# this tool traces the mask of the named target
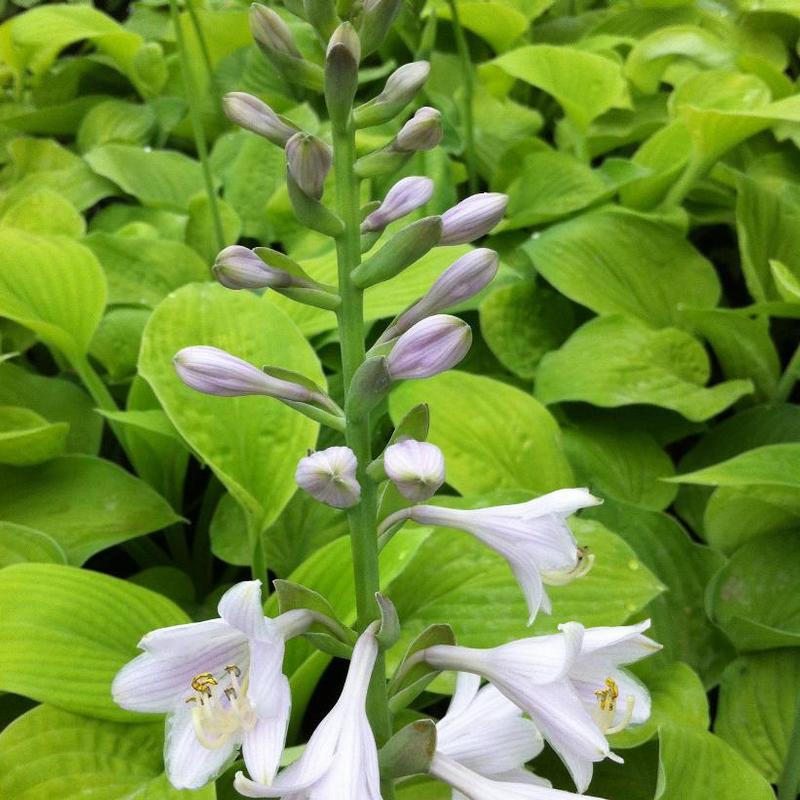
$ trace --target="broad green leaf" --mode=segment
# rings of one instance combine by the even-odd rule
[[[108,143],[120,143],[136,145],[146,145],[156,125],[155,114],[150,106],[131,103],[114,99],[109,99],[93,107],[84,117],[77,133],[77,146],[82,153]]]
[[[3,467],[0,471],[0,518],[40,530],[52,536],[65,551],[71,564],[81,564],[92,555],[117,543],[161,529],[180,520],[167,503],[146,484],[112,462],[88,456],[71,455],[59,457],[36,467]]]
[[[652,710],[650,718],[643,724],[633,726],[616,735],[610,736],[610,743],[613,749],[633,748],[655,737],[660,726],[664,724],[674,723],[698,732],[705,732],[709,726],[709,715],[708,702],[703,684],[695,672],[685,664],[679,662],[655,666],[649,658],[636,669],[637,674],[647,686],[651,694]]]
[[[768,445],[744,452],[730,459],[694,472],[678,475],[671,479],[675,482],[717,486],[736,486],[765,485],[782,486],[800,489],[800,442]]]
[[[653,636],[665,649],[649,660],[656,664],[685,661],[701,676],[706,687],[716,685],[723,668],[734,655],[731,644],[708,619],[705,608],[706,586],[726,561],[719,553],[694,541],[675,519],[665,514],[645,510],[607,499],[602,506],[587,510],[586,515],[599,521],[623,538],[645,565],[666,586],[666,591],[653,600],[642,612],[642,617],[650,617],[653,622]]]
[[[430,406],[431,424],[429,439],[443,450],[447,464],[447,482],[463,494],[480,494],[499,489],[524,489],[539,493],[571,485],[572,477],[569,465],[561,447],[559,428],[555,420],[539,402],[521,390],[489,378],[458,371],[451,371],[424,381],[409,381],[397,387],[390,396],[390,413],[396,425],[414,405],[425,402]]]
[[[768,400],[774,396],[780,374],[780,360],[769,333],[768,325],[762,320],[748,318],[727,309],[706,309],[702,310],[685,309],[680,312],[688,328],[694,333],[706,339],[714,350],[720,363],[724,377],[730,379],[750,379],[755,387],[754,400]]]
[[[28,407],[52,423],[65,422],[69,427],[65,445],[69,452],[80,452],[94,455],[99,451],[102,427],[102,419],[94,412],[94,404],[82,389],[70,382],[56,378],[48,378],[25,370],[11,363],[2,363],[0,367],[0,404]]]
[[[63,550],[55,540],[46,534],[28,527],[8,522],[0,521],[0,568],[17,563],[34,562],[66,564],[66,556]]]
[[[111,382],[119,382],[131,377],[135,373],[142,335],[150,313],[148,309],[134,308],[113,308],[104,316],[92,340],[90,353],[105,369]]]
[[[800,645],[800,595],[796,590],[796,577],[800,568],[800,540],[795,532],[764,535],[743,545],[716,576],[709,588],[708,605],[711,616],[740,650],[761,650],[779,647],[791,647]]]
[[[711,800],[774,800],[774,792],[768,783],[734,750],[720,738],[710,733],[698,731],[678,724],[670,723],[660,727],[659,777],[655,800]]]
[[[567,46],[541,45],[524,46],[506,53],[491,62],[510,75],[545,91],[556,99],[579,130],[585,131],[590,122],[612,107],[629,107],[627,86],[619,64],[605,57]]]
[[[718,711],[715,723],[715,733],[731,745],[771,783],[776,783],[783,770],[800,695],[800,648],[742,655],[730,664],[723,675],[720,690]]]
[[[141,721],[142,717],[117,707],[112,700],[110,688],[114,675],[128,661],[137,655],[137,643],[145,633],[160,627],[188,622],[187,615],[166,598],[122,580],[92,571],[54,564],[16,564],[0,570],[0,636],[5,644],[0,651],[0,689],[55,705],[66,710],[110,720]]]
[[[712,265],[674,227],[627,213],[601,210],[552,227],[535,235],[524,247],[540,273],[557,289],[571,299],[601,314],[622,313],[637,317],[648,324],[659,326],[680,325],[679,305],[697,308],[711,308],[718,302],[720,291],[719,281]]]
[[[132,195],[145,206],[185,212],[194,196],[205,191],[200,163],[177,151],[165,150],[156,150],[123,144],[105,144],[85,154],[86,161],[96,173],[110,180],[126,193]]]
[[[100,265],[88,249],[66,237],[42,237],[11,229],[0,229],[0,314],[28,327],[50,346],[60,351],[70,359],[80,359],[87,351],[92,337],[102,315],[106,298],[106,284]]]
[[[210,269],[191,247],[181,242],[145,236],[96,232],[87,237],[85,242],[103,266],[108,282],[108,302],[112,304],[145,306],[153,308],[171,292],[188,283],[210,279]]]
[[[571,303],[547,287],[528,282],[501,287],[490,293],[480,305],[480,326],[482,334],[492,352],[504,366],[519,377],[530,379],[534,378],[539,361],[548,351],[558,348],[565,340],[574,327],[574,315]]]
[[[507,49],[527,31],[529,24],[527,16],[507,3],[498,0],[480,1],[460,0],[457,4],[459,19],[462,26],[488,42],[496,52],[502,52]],[[448,4],[440,3],[436,10],[438,17],[446,19],[452,18]]]
[[[233,292],[214,284],[191,284],[168,296],[153,313],[146,328],[139,363],[140,374],[149,382],[165,411],[192,449],[208,464],[231,493],[256,518],[262,528],[274,521],[295,490],[294,475],[297,462],[316,441],[318,425],[272,398],[257,396],[223,398],[206,395],[188,388],[177,377],[171,359],[181,348],[191,345],[209,345],[222,348],[258,366],[272,365],[295,371],[324,386],[325,379],[313,350],[291,321],[266,297],[260,298],[251,293]]]
[[[540,613],[531,629],[526,626],[528,614],[522,593],[506,561],[469,535],[450,529],[437,529],[422,545],[406,569],[391,583],[388,592],[404,625],[401,640],[387,655],[391,665],[398,663],[411,639],[431,624],[445,621],[454,628],[460,646],[490,647],[521,637],[553,631],[562,620],[576,620],[588,626],[622,624],[660,593],[663,587],[622,540],[594,520],[575,520],[573,524],[578,541],[595,555],[596,559],[589,575],[566,586],[547,587],[553,606],[552,617]],[[416,529],[409,525],[394,536],[398,540]]]
[[[790,442],[800,442],[800,407],[788,404],[776,404],[749,409],[724,420],[706,432],[684,456],[679,465],[679,471],[686,474],[727,460],[746,451],[770,444]],[[701,532],[703,528],[703,513],[712,489],[697,485],[683,484],[675,505],[682,518],[688,521],[695,531]]]
[[[219,245],[216,235],[215,223],[208,196],[204,194],[194,197],[190,202],[188,208],[189,216],[186,228],[186,243],[194,249],[205,264],[211,265],[222,248]],[[241,235],[241,222],[236,211],[225,201],[217,198],[217,207],[222,227],[224,246],[235,244]]]
[[[46,461],[64,452],[69,425],[63,422],[50,424],[46,419],[30,409],[17,406],[0,405],[0,463],[18,466],[32,465]]]
[[[0,794],[20,800],[48,800],[57,797],[63,800],[93,799],[124,800],[135,797],[142,800],[179,800],[190,797],[199,800],[213,800],[216,796],[213,784],[199,791],[177,791],[169,784],[164,774],[163,753],[164,728],[160,722],[133,726],[81,716],[45,704],[31,710],[16,720],[0,734]]]
[[[783,301],[793,303],[800,303],[800,280],[791,269],[781,262],[773,259],[769,261],[772,276],[778,293]]]
[[[31,192],[8,206],[0,219],[0,226],[27,231],[32,234],[61,235],[77,238],[85,234],[85,221],[72,204],[60,194],[47,187]]]
[[[702,421],[716,415],[753,390],[749,381],[728,381],[709,388],[704,387],[710,376],[710,366],[706,352],[696,340],[682,331],[671,328],[652,330],[636,320],[619,316],[596,318],[582,326],[560,349],[545,356],[537,372],[536,395],[546,404],[568,401],[582,401],[605,407],[617,407],[640,403],[658,406],[676,411],[692,421]]]
[[[677,490],[660,480],[674,475],[674,467],[669,457],[649,433],[632,430],[628,431],[607,425],[589,423],[577,426],[567,426],[563,428],[564,445],[578,484],[588,484],[600,497],[609,497],[654,511],[664,510],[674,500]]]
[[[560,219],[601,200],[610,198],[616,188],[604,179],[602,175],[568,154],[546,150],[528,155],[521,166],[516,162],[515,178],[504,190],[510,197],[505,219],[500,230],[510,230],[538,225]]]

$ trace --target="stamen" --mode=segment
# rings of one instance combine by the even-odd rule
[[[237,678],[241,676],[241,669],[235,664],[230,664],[225,666],[225,671],[232,675],[233,675]]]
[[[576,564],[571,569],[560,571],[542,571],[541,575],[544,583],[555,586],[565,585],[577,579],[584,577],[591,570],[595,560],[594,554],[590,554],[587,547],[579,547]]]
[[[618,724],[607,729],[605,733],[610,735],[621,732],[630,724],[633,714],[635,703],[635,697],[630,695],[626,697],[626,710],[622,720]]]
[[[191,687],[200,694],[204,694],[210,697],[212,692],[211,687],[219,684],[211,673],[206,672],[196,675],[191,682]]]
[[[230,701],[236,700],[238,696],[235,688],[230,687],[224,690],[225,695],[228,699]]]

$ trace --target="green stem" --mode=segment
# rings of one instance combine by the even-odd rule
[[[359,185],[354,169],[356,157],[354,127],[349,119],[344,125],[335,125],[333,132],[334,164],[337,192],[337,210],[344,224],[344,232],[336,241],[339,287],[342,302],[337,314],[342,356],[345,399],[350,389],[353,375],[365,358],[363,302],[363,292],[352,281],[351,272],[361,261]],[[360,502],[348,512],[354,573],[358,627],[361,631],[379,615],[374,594],[380,589],[379,567],[376,528],[377,512],[377,487],[366,471],[372,460],[370,423],[368,417],[358,420],[347,419],[344,437],[357,458],[358,468],[357,476],[362,489]],[[384,656],[380,653],[373,672],[367,700],[367,712],[380,747],[391,735],[391,723],[388,706]],[[384,800],[392,800],[394,796],[393,784],[382,787]]]
[[[181,63],[181,70],[186,90],[195,145],[200,162],[213,223],[217,249],[222,250],[225,246],[225,238],[219,206],[208,156],[208,149],[201,114],[201,110],[198,103],[199,95],[195,83],[185,39],[180,20],[180,16],[176,0],[169,0],[171,16]]]
[[[795,719],[790,740],[787,751],[784,767],[778,783],[778,800],[796,800],[800,783],[800,702],[798,702]]]
[[[798,345],[780,379],[776,388],[773,398],[775,402],[786,402],[790,395],[798,379],[798,371],[800,371],[800,345]]]
[[[205,37],[195,5],[194,0],[186,0],[185,5],[188,11],[190,18],[201,52],[201,56],[207,73],[207,78],[210,89],[216,100],[217,91],[216,80],[206,38]]]
[[[468,45],[460,20],[455,0],[447,0],[451,13],[454,36],[457,50],[461,62],[464,90],[464,102],[462,111],[464,122],[464,131],[465,145],[464,152],[468,175],[470,193],[475,193],[478,187],[477,166],[476,161],[473,108],[474,96],[474,78],[472,70],[472,63]]]
[[[695,183],[703,174],[708,169],[709,165],[703,160],[692,155],[679,179],[673,184],[666,197],[664,203],[665,206],[677,206],[683,202]]]

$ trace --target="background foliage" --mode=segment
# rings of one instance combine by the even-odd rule
[[[607,500],[577,523],[576,534],[598,557],[591,575],[554,596],[554,618],[608,626],[651,616],[665,651],[640,671],[654,698],[653,720],[612,740],[628,764],[601,764],[591,792],[615,800],[768,799],[783,767],[800,695],[800,409],[791,402],[800,359],[794,355],[800,314],[800,95],[797,91],[800,1],[458,0],[472,65],[460,58],[449,3],[409,0],[392,37],[361,74],[365,98],[376,93],[392,67],[414,55],[432,61],[427,99],[444,113],[444,147],[416,156],[403,172],[434,176],[437,190],[423,213],[440,213],[466,192],[467,177],[510,196],[508,217],[490,241],[504,258],[499,280],[460,312],[480,326],[471,355],[459,371],[399,387],[388,407],[384,434],[418,401],[432,405],[431,440],[445,452],[452,493],[487,503],[582,483]],[[245,4],[198,0],[178,14],[192,72],[183,74],[167,3],[151,0],[97,6],[4,1],[0,36],[0,294],[0,627],[0,796],[173,799],[161,767],[161,725],[113,706],[109,682],[148,629],[203,617],[248,561],[246,526],[263,534],[271,571],[321,591],[344,620],[355,617],[344,516],[294,492],[296,461],[318,441],[318,426],[264,397],[220,399],[189,391],[174,376],[170,358],[184,344],[214,344],[256,363],[281,363],[337,390],[339,369],[334,315],[274,296],[227,292],[210,282],[209,266],[221,244],[277,245],[325,283],[336,274],[329,241],[298,226],[289,208],[281,150],[226,123],[219,100],[225,90],[251,91],[314,133],[327,133],[321,110],[289,92],[251,44]],[[397,536],[382,554],[383,578],[403,621],[405,639],[447,617],[464,645],[492,645],[523,634],[524,602],[506,565],[459,532],[419,529]],[[293,741],[326,710],[327,657],[299,641],[286,657],[295,699]],[[467,247],[438,248],[402,276],[367,292],[367,315],[376,322],[399,312]],[[320,62],[322,52],[310,29],[285,15],[306,57]],[[446,797],[443,786],[414,783],[400,792],[405,800]],[[359,148],[366,152],[390,138],[389,128],[359,132]],[[562,768],[545,753],[536,770],[566,786]],[[190,100],[200,114],[202,137],[191,130]],[[382,197],[387,183],[373,180],[372,198]],[[213,799],[214,786],[193,794]]]

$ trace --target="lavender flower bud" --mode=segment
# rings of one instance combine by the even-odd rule
[[[354,111],[354,120],[357,127],[367,127],[382,124],[392,119],[408,104],[414,99],[417,93],[429,76],[430,70],[430,64],[426,61],[417,61],[402,66],[390,75],[382,92],[376,97]]]
[[[388,447],[384,454],[384,468],[387,475],[404,497],[415,503],[423,502],[433,496],[443,483],[445,478],[445,462],[441,450],[433,444],[412,439],[404,439]]]
[[[224,110],[228,119],[243,128],[260,135],[275,144],[284,147],[291,136],[298,132],[298,128],[286,122],[267,105],[255,96],[242,92],[230,92],[225,95],[223,99]]]
[[[362,233],[382,230],[389,224],[427,203],[433,193],[434,185],[432,180],[426,177],[413,176],[402,179],[392,186],[380,206],[374,211],[362,222],[361,229]]]
[[[268,267],[253,251],[243,246],[233,245],[222,250],[218,255],[212,269],[217,280],[224,286],[231,289],[249,289],[285,287],[291,285],[291,276],[286,272]]]
[[[255,3],[251,6],[249,19],[251,32],[258,46],[268,54],[276,54],[300,59],[301,55],[295,44],[291,33],[287,25],[277,13],[265,5]]]
[[[349,117],[358,82],[358,71],[361,54],[361,50],[358,34],[348,21],[338,27],[331,37],[327,48],[325,72],[326,76],[325,89],[326,104],[333,124],[345,124]]]
[[[469,325],[457,317],[446,315],[434,315],[418,322],[399,338],[387,358],[387,370],[392,380],[415,379],[430,377],[450,369],[462,360],[471,346],[472,333]]]
[[[442,139],[441,115],[437,110],[430,107],[422,107],[414,115],[401,129],[395,138],[392,146],[394,150],[402,152],[410,152],[426,150],[430,150],[436,147]]]
[[[339,446],[316,452],[302,458],[298,464],[295,477],[298,486],[319,501],[336,508],[350,508],[360,501],[361,489],[356,477],[357,461],[353,451],[346,447]]]
[[[203,393],[220,396],[266,395],[282,400],[298,402],[308,402],[316,399],[313,392],[305,386],[269,376],[251,364],[220,349],[208,346],[192,346],[181,349],[174,357],[174,364],[179,377],[187,386]]]
[[[444,271],[431,287],[427,294],[390,324],[379,339],[379,344],[388,341],[400,335],[422,319],[464,301],[478,293],[491,282],[497,272],[499,261],[497,254],[492,250],[484,248],[476,248],[460,258]]]
[[[508,201],[508,196],[500,193],[478,193],[467,198],[448,210],[442,215],[443,221],[443,230],[439,245],[454,245],[468,243],[485,235],[500,221],[505,211]]]
[[[311,198],[318,201],[322,196],[325,179],[331,167],[332,159],[330,148],[323,142],[309,133],[297,133],[289,139],[286,145],[286,151],[288,167],[291,176],[302,191]]]
[[[364,0],[360,35],[363,45],[365,55],[374,51],[382,44],[402,4],[402,0]]]

